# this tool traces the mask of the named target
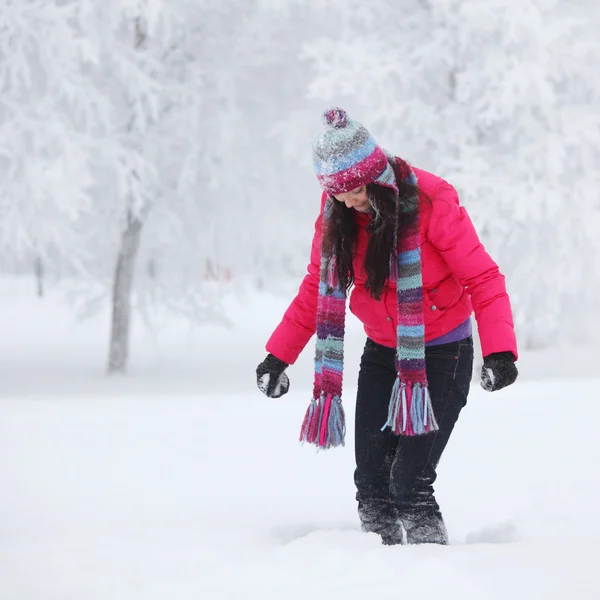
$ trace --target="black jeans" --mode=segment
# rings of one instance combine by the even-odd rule
[[[395,365],[395,349],[382,346],[368,339],[364,348],[359,373],[355,421],[355,453],[356,463],[355,478],[359,515],[372,523],[374,519],[380,522],[379,529],[407,511],[428,511],[441,515],[433,490],[437,467],[461,411],[467,402],[473,368],[473,341],[470,337],[461,341],[426,348],[426,367],[430,396],[439,428],[437,432],[415,437],[397,436],[388,428],[380,430],[386,421],[390,396],[396,376]]]

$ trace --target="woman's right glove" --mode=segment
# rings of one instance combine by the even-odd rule
[[[257,385],[260,391],[270,398],[279,398],[288,392],[289,388],[289,379],[284,371],[290,365],[270,354],[268,354],[264,361],[259,364],[256,370],[257,380]]]

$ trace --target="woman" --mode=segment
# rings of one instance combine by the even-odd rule
[[[257,368],[257,385],[268,397],[279,397],[290,389],[285,369],[295,362],[313,334],[317,332],[314,393],[301,429],[301,439],[323,448],[344,444],[345,425],[341,402],[346,295],[353,286],[348,307],[363,324],[367,337],[360,365],[355,417],[355,483],[362,530],[379,534],[384,544],[448,543],[447,531],[433,491],[437,466],[468,395],[473,367],[471,315],[475,311],[484,359],[480,382],[485,391],[501,390],[517,379],[517,347],[510,304],[503,275],[485,250],[454,188],[442,179],[383,152],[363,125],[348,118],[344,110],[334,107],[324,113],[325,128],[313,144],[314,167],[323,191],[308,270],[297,294],[265,346],[269,355]]]

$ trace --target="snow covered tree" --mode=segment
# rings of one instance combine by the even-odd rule
[[[404,1],[396,3],[374,0],[366,10],[362,2],[325,2],[322,9],[336,14],[336,28],[327,36],[306,45],[306,54],[312,61],[315,74],[310,86],[310,97],[343,103],[369,127],[384,146],[422,168],[433,170],[456,185],[491,253],[496,257],[507,276],[521,342],[525,348],[548,345],[569,326],[569,307],[584,294],[590,275],[584,260],[598,245],[593,229],[598,227],[597,194],[599,175],[597,169],[599,128],[597,108],[600,80],[597,68],[600,45],[587,20],[565,15],[561,4],[552,0],[523,0],[516,11],[514,5],[498,0],[477,3],[466,0]],[[588,224],[582,224],[581,214],[589,215]],[[581,12],[586,3],[578,2]]]
[[[85,250],[75,224],[91,207],[90,186],[93,179],[90,162],[93,140],[89,133],[90,125],[103,119],[107,109],[106,103],[85,75],[86,63],[89,56],[87,41],[71,25],[80,3],[76,0],[50,2],[43,0],[5,0],[0,7],[0,252],[4,266],[11,261],[18,263],[26,262],[38,271],[42,264],[48,272],[59,263],[81,270],[86,262]]]
[[[264,67],[281,68],[277,45],[262,35],[270,9],[255,3],[239,6],[237,2],[148,0],[123,5],[115,0],[99,3],[85,0],[78,21],[100,60],[92,77],[111,100],[111,124],[97,136],[97,163],[104,179],[96,193],[95,222],[114,240],[113,221],[120,223],[112,296],[112,324],[108,372],[122,372],[126,370],[131,309],[134,301],[142,314],[149,312],[142,302],[160,297],[160,302],[200,320],[222,320],[218,291],[211,282],[205,283],[207,265],[242,283],[275,253],[282,233],[268,229],[264,211],[270,202],[271,215],[287,208],[280,200],[281,188],[275,168],[265,168],[264,138],[269,111],[274,112],[259,86],[274,85],[276,76]],[[136,269],[138,258],[153,269]]]
[[[99,3],[87,0],[80,3],[77,26],[89,40],[98,60],[91,77],[108,99],[111,108],[109,123],[98,130],[96,165],[99,172],[103,172],[106,179],[96,200],[102,207],[99,212],[120,224],[112,287],[112,320],[108,372],[124,372],[127,364],[132,290],[142,231],[151,210],[161,196],[161,164],[157,158],[161,153],[161,139],[160,124],[167,114],[185,100],[184,90],[178,82],[183,16],[177,10],[182,3],[166,3],[161,0],[147,0],[124,3],[114,0]],[[100,218],[99,224],[106,227],[106,222]]]

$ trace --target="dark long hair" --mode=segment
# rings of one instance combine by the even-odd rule
[[[367,228],[369,236],[364,265],[366,276],[366,289],[374,299],[380,300],[386,281],[390,274],[390,261],[395,260],[394,243],[394,235],[397,217],[398,221],[398,237],[402,236],[404,228],[417,217],[418,203],[418,187],[405,182],[408,167],[404,162],[391,162],[399,191],[398,195],[390,188],[373,183],[367,185],[367,193],[372,205],[370,210],[373,216]],[[357,226],[354,216],[354,209],[348,207],[342,202],[334,201],[331,214],[324,232],[323,249],[327,257],[335,256],[337,261],[337,271],[340,287],[347,293],[353,284],[355,277],[352,260],[357,231]],[[398,218],[396,208],[396,202],[399,202]]]

